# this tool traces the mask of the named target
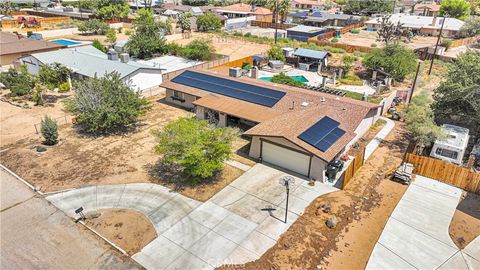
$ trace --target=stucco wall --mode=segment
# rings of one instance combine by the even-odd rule
[[[192,103],[192,102],[196,100],[196,96],[191,95],[187,94],[184,93],[184,97],[185,101],[182,101],[176,100],[172,98],[173,94],[173,90],[169,89],[166,89],[166,96],[165,100],[170,103],[178,105],[186,108],[191,109],[195,107]]]
[[[354,131],[357,135],[349,142],[345,148],[345,151],[348,151],[352,145],[360,139],[379,118],[380,108],[376,109],[372,109],[367,115],[361,122],[355,131]]]
[[[140,69],[142,70],[138,70],[134,73],[124,78],[125,83],[126,82],[130,82],[132,86],[135,90],[140,91],[154,87],[159,86],[162,82],[162,74],[160,70],[156,70]]]
[[[260,159],[261,149],[261,138],[265,139],[266,141],[270,141],[279,144],[284,145],[290,148],[305,152],[305,154],[310,155],[307,151],[293,143],[283,138],[279,137],[265,137],[253,136],[252,138],[249,156],[256,159]],[[313,156],[311,165],[310,174],[309,178],[312,178],[318,180],[323,180],[324,176],[324,172],[328,163],[315,156]]]

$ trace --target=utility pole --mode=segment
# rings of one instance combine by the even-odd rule
[[[278,0],[275,0],[275,13],[274,17],[275,21],[275,34],[274,41],[275,45],[277,44],[278,34],[278,24],[277,26],[278,22]]]
[[[429,68],[428,75],[430,75],[432,70],[433,65],[437,50],[441,37],[445,22],[447,18],[447,15],[444,15],[444,16],[440,30],[440,32],[438,36],[434,50],[433,57],[432,55],[431,63]]]
[[[413,93],[416,87],[418,76],[421,65],[422,62],[419,62],[417,66],[417,68],[413,83],[410,94],[408,102],[409,105],[411,101],[413,96]]]

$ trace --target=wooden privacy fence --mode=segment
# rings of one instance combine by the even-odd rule
[[[480,173],[473,172],[470,169],[459,166],[440,160],[422,156],[415,155],[408,152],[404,161],[414,165],[414,173],[453,185],[467,191],[480,194]]]
[[[362,22],[358,23],[346,26],[340,29],[341,34],[344,34],[348,32],[353,29],[359,28],[364,26],[364,24],[365,23]],[[336,30],[332,30],[317,36],[313,38],[315,38],[318,40],[326,39],[330,39],[334,37],[335,35]]]
[[[253,58],[252,56],[249,56],[239,59],[224,63],[224,64],[219,65],[217,66],[235,67],[243,67],[241,66],[245,63],[252,64],[253,62]]]
[[[167,73],[166,74],[162,74],[162,80],[164,81],[168,81],[175,77],[177,75],[188,69],[210,69],[214,67],[220,66],[229,62],[229,56],[225,55],[220,55],[221,58],[219,59],[207,62],[191,67],[185,68]]]
[[[342,191],[346,186],[350,181],[358,170],[363,166],[364,162],[365,152],[365,148],[362,148],[359,152],[354,158],[354,159],[349,165],[343,174]]]
[[[458,47],[460,46],[473,44],[480,40],[480,35],[477,35],[477,36],[466,38],[455,40],[453,40],[450,46],[451,47]]]
[[[334,43],[329,41],[323,40],[319,40],[315,37],[308,39],[308,42],[314,43],[318,45],[319,46],[328,46],[336,48],[344,49],[346,52],[351,53],[355,51],[359,51],[361,52],[368,53],[375,49],[375,48],[368,47],[362,46],[348,45],[350,44]]]

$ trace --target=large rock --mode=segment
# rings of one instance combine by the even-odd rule
[[[39,146],[36,146],[36,151],[39,152],[43,152],[47,151],[47,148],[41,145],[37,145]]]
[[[335,216],[332,217],[328,219],[327,218],[326,225],[327,227],[331,228],[335,228],[337,225],[337,220]]]

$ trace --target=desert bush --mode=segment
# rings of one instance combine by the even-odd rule
[[[277,74],[272,77],[271,82],[283,84],[297,87],[301,87],[305,84],[303,82],[299,82],[286,75],[286,74],[282,72],[278,74]]]
[[[339,39],[335,37],[330,40],[332,43],[338,43],[339,41]]]
[[[42,135],[44,138],[44,144],[49,145],[55,145],[58,141],[58,129],[57,122],[46,115],[41,121],[41,131]]]
[[[25,65],[22,65],[19,72],[13,68],[10,68],[8,71],[0,73],[0,82],[4,84],[6,88],[11,89],[11,96],[22,96],[31,93],[32,89],[34,86],[34,77],[29,74]]]
[[[61,93],[65,93],[69,91],[70,90],[70,86],[68,82],[63,82],[65,83],[60,84],[58,88],[60,89],[58,91]]]

